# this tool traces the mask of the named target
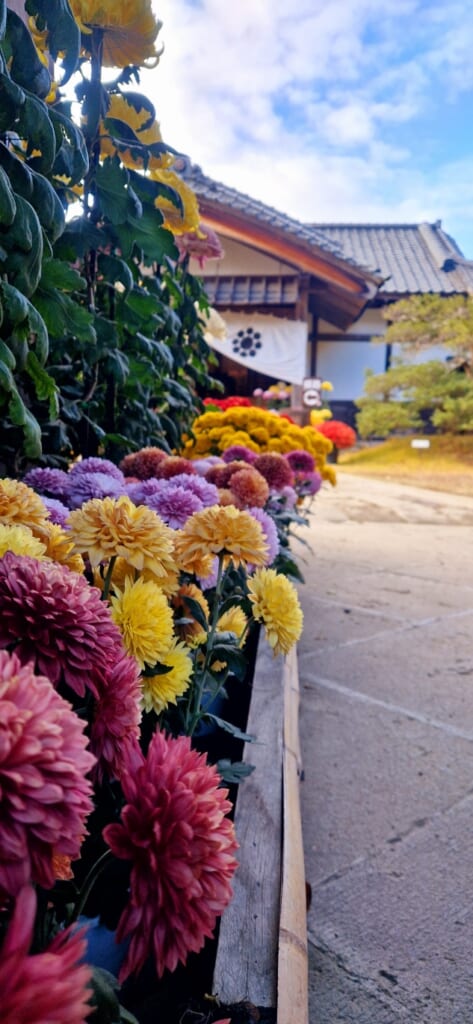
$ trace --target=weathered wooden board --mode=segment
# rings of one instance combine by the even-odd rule
[[[283,751],[283,848],[281,904],[278,949],[278,973],[277,1024],[308,1024],[308,965],[305,878],[299,791],[301,766],[298,720],[299,698],[299,687],[297,657],[295,649],[288,655],[284,668],[284,728]]]
[[[245,745],[244,759],[255,765],[255,772],[239,786],[235,817],[236,834],[240,845],[239,858],[240,866],[235,876],[233,900],[222,917],[212,991],[224,1003],[231,1004],[247,1000],[259,1006],[276,1008],[277,990],[277,957],[281,880],[282,806],[282,745],[284,702],[284,660],[280,657],[274,660],[270,647],[264,639],[259,640],[247,730],[258,742]]]

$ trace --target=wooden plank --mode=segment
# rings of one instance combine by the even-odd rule
[[[281,879],[282,796],[282,737],[284,702],[284,659],[273,659],[272,651],[264,638],[260,638],[256,663],[247,731],[257,737],[257,743],[245,745],[244,759],[255,765],[255,772],[239,786],[235,817],[236,834],[240,845],[239,857],[240,867],[235,875],[233,900],[222,917],[212,991],[224,1003],[231,1004],[246,1000],[258,1006],[275,1008],[277,995],[277,956]]]
[[[283,842],[281,908],[278,948],[278,975],[277,1018],[278,1024],[308,1024],[308,964],[304,860],[299,791],[301,764],[298,721],[299,687],[296,649],[287,656],[284,672],[284,729],[283,752]]]

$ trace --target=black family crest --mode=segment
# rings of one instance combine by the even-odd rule
[[[250,326],[245,329],[239,330],[236,335],[231,341],[233,352],[241,357],[254,357],[262,348],[263,344],[260,332],[256,331]]]

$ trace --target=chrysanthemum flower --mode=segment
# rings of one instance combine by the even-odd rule
[[[123,68],[129,65],[144,66],[142,65],[154,66],[159,58],[159,53],[154,46],[161,24],[155,18],[152,11],[151,0],[122,0],[118,6],[115,0],[70,0],[71,9],[82,31],[84,43],[93,29],[100,29],[103,40],[103,64],[107,67]]]
[[[179,962],[184,962],[190,952],[198,952],[213,932],[217,919],[232,897],[231,880],[238,863],[234,857],[237,847],[233,825],[226,816],[231,807],[215,767],[207,764],[204,756],[191,749],[189,737],[167,738],[159,732],[152,737],[145,764],[135,772],[123,777],[122,786],[127,803],[122,811],[121,823],[107,826],[103,833],[115,856],[131,861],[131,899],[122,914],[117,931],[118,942],[130,937],[130,944],[120,975],[121,983],[132,973],[139,973],[149,955],[154,956],[158,976],[162,976],[165,969],[174,970]]]
[[[17,896],[13,915],[0,952],[0,989],[2,996],[2,1024],[62,1024],[86,1024],[91,1012],[90,999],[92,991],[90,986],[91,970],[84,962],[86,951],[85,932],[72,927],[59,933],[45,950],[35,955],[28,955],[32,944],[36,909],[36,895],[32,886],[25,886]]]
[[[28,471],[22,482],[40,494],[50,497],[62,499],[66,493],[67,485],[67,474],[63,471],[58,469],[47,467],[37,467]]]
[[[116,498],[125,493],[124,484],[108,473],[103,473],[95,471],[89,472],[68,473],[68,484],[66,498],[67,502],[71,509],[78,509],[86,502],[94,498],[99,499],[107,497]]]
[[[94,457],[87,457],[72,464],[66,478],[70,481],[83,474],[98,473],[113,477],[121,484],[124,480],[124,476],[121,470],[110,460],[104,458]]]
[[[218,632],[230,632],[234,633],[240,642],[248,623],[248,619],[240,605],[235,605],[226,610],[218,620],[217,627]]]
[[[18,657],[3,650],[0,654],[0,720],[2,724],[2,741],[0,747],[0,817],[3,825],[0,834],[0,893],[14,895],[30,880],[48,889],[55,883],[53,856],[59,853],[77,860],[86,829],[86,820],[92,810],[91,785],[86,777],[93,767],[95,759],[87,749],[87,738],[83,735],[84,724],[46,678],[34,674],[32,664],[22,665]]]
[[[6,524],[16,523],[30,527],[35,536],[42,537],[47,519],[47,514],[44,504],[32,488],[16,480],[5,478],[0,480],[0,522]]]
[[[39,494],[49,516],[48,522],[60,526],[64,529],[66,527],[66,523],[70,510],[61,500],[55,498],[51,498],[43,494]]]
[[[180,474],[194,475],[196,472],[191,461],[179,456],[169,456],[159,464],[159,468],[158,477],[165,479],[170,479]]]
[[[199,587],[191,583],[182,585],[172,598],[171,603],[176,615],[175,630],[180,639],[193,648],[205,642],[207,638],[208,630],[201,625],[194,616],[192,608],[187,599],[197,602],[202,612],[204,618],[208,623],[209,613],[209,606],[207,601]]]
[[[272,517],[264,510],[258,507],[253,507],[248,509],[251,515],[260,523],[263,533],[264,538],[268,546],[268,552],[266,565],[270,566],[278,554],[280,549],[280,544],[276,526]]]
[[[294,473],[300,472],[305,473],[314,471],[315,467],[315,461],[313,455],[309,452],[303,449],[298,449],[292,451],[285,455],[285,459],[289,464]]]
[[[127,92],[109,94],[110,106],[105,116],[121,121],[130,127],[143,147],[148,147],[163,142],[159,124],[155,118],[151,119],[148,104],[137,109],[136,100],[136,93],[133,94],[133,101],[127,99]],[[144,164],[143,150],[134,144],[127,148],[125,144],[127,140],[123,139],[124,145],[120,145],[119,152],[121,162],[127,167],[142,168]],[[100,127],[101,157],[116,155],[117,147],[102,123]],[[173,164],[174,156],[170,153],[163,152],[158,157],[147,153],[147,167],[152,168],[167,167]]]
[[[259,569],[248,581],[249,598],[252,604],[254,618],[263,623],[267,639],[275,655],[280,653],[287,654],[300,637],[303,624],[303,616],[296,590],[291,582],[284,576],[271,569]]]
[[[52,523],[48,523],[44,539],[46,548],[46,555],[53,561],[66,566],[72,571],[82,574],[84,571],[84,562],[81,555],[74,550],[74,543],[68,531],[64,529],[60,526]]]
[[[120,463],[120,468],[123,472],[125,477],[134,476],[141,480],[145,480],[151,477],[157,476],[157,471],[162,461],[168,457],[168,453],[156,447],[150,446],[142,449],[135,453],[130,453],[124,457]]]
[[[180,642],[175,642],[165,654],[160,656],[160,665],[168,667],[169,671],[151,676],[146,675],[141,678],[142,692],[142,703],[146,711],[154,710],[156,714],[160,714],[169,704],[176,704],[178,699],[188,688],[194,667],[189,648]]]
[[[189,516],[203,508],[203,503],[196,494],[184,487],[174,484],[173,480],[160,480],[162,486],[146,497],[146,505],[155,511],[166,524],[173,529],[179,529],[183,527]]]
[[[210,507],[215,504],[218,504],[218,490],[216,486],[195,473],[191,475],[187,473],[178,474],[172,478],[172,483],[184,487],[199,498],[203,507]]]
[[[167,197],[160,195],[153,202],[163,215],[163,226],[178,236],[190,231],[197,231],[200,223],[200,215],[196,195],[180,176],[170,169],[153,169],[150,173],[151,179],[161,182],[175,191],[178,195],[182,204],[182,210]]]
[[[206,479],[219,488],[224,488],[228,486],[233,475],[239,471],[249,469],[248,464],[244,461],[234,460],[226,464],[222,463],[218,464],[210,468],[206,475]]]
[[[36,537],[33,534],[29,527],[14,523],[10,524],[0,523],[0,558],[8,551],[18,554],[25,555],[41,560],[46,557],[46,545]]]
[[[254,466],[265,478],[272,489],[280,490],[285,486],[293,484],[293,472],[287,460],[276,451],[262,453],[255,461]]]
[[[158,579],[151,571],[145,569],[140,571],[140,578],[146,581],[150,580],[158,584],[163,593],[168,597],[177,591],[179,584],[179,571],[176,565],[173,570]],[[111,580],[111,582],[116,589],[123,590],[126,578],[133,582],[136,580],[136,570],[127,559],[118,557],[114,565]],[[99,590],[103,591],[104,585],[104,580],[108,570],[108,563],[104,562],[100,567],[95,567],[93,571],[94,584]]]
[[[32,661],[38,670],[55,685],[59,683],[61,675],[74,692],[83,697],[87,687],[96,695],[104,661],[116,657],[123,648],[119,631],[112,621],[108,607],[101,601],[99,591],[89,585],[85,578],[61,565],[7,552],[0,560],[0,649],[13,645],[22,662]]]
[[[182,259],[186,256],[196,259],[201,269],[203,268],[206,261],[213,259],[222,259],[225,254],[220,241],[215,231],[207,225],[203,223],[199,223],[197,231],[187,232],[177,237],[176,242]]]
[[[120,630],[126,650],[136,659],[142,670],[146,664],[153,666],[160,660],[160,656],[171,646],[173,635],[173,616],[166,597],[156,583],[139,578],[134,582],[126,578],[123,591],[118,591],[111,598],[111,617]]]
[[[268,551],[260,525],[248,512],[239,510],[233,506],[215,506],[196,513],[188,519],[182,531],[177,534],[175,544],[176,560],[184,571],[193,572],[203,577],[210,571],[208,556],[223,555],[223,563],[226,567],[231,560],[237,569],[241,562],[250,562],[256,565],[264,565]]]
[[[258,454],[245,446],[237,444],[232,445],[222,453],[223,460],[227,463],[234,461],[242,461],[252,465]]]
[[[156,578],[157,582],[175,571],[176,565],[172,555],[173,549],[173,533],[159,518],[153,511],[143,506],[135,506],[127,496],[123,496],[115,501],[110,498],[89,501],[82,508],[71,513],[68,522],[76,550],[87,555],[93,567],[116,556],[125,557],[134,568],[140,570],[147,568]]]
[[[248,466],[248,467],[233,474],[229,483],[229,487],[235,498],[235,504],[242,508],[247,508],[250,506],[254,506],[263,508],[269,496],[269,485],[263,476],[254,467]]]
[[[295,477],[295,487],[300,497],[307,496],[312,496],[319,492],[322,485],[322,477],[320,473],[316,471],[311,472],[296,472]]]
[[[97,759],[96,774],[100,782],[105,777],[112,779],[120,779],[124,774],[135,770],[144,759],[139,745],[141,713],[141,680],[138,665],[134,658],[122,651],[117,656],[106,663],[100,683],[98,697],[94,704],[92,721],[90,747]]]

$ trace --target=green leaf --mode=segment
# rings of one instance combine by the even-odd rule
[[[187,609],[194,620],[201,626],[203,630],[207,632],[209,627],[208,621],[205,613],[199,602],[189,596],[186,595],[183,601],[184,615]]]
[[[134,192],[130,190],[128,172],[120,163],[118,158],[107,158],[103,164],[99,164],[96,170],[96,188],[102,212],[114,225],[122,225],[130,216],[134,218],[141,216],[142,207]]]
[[[232,762],[228,759],[221,759],[216,763],[217,770],[221,777],[223,782],[237,784],[243,779],[249,776],[255,770],[255,766],[244,762]]]
[[[247,659],[245,655],[239,648],[225,644],[216,644],[212,650],[212,655],[217,660],[225,662],[229,670],[241,681],[245,676],[247,669]]]
[[[56,153],[56,140],[55,133],[47,105],[40,99],[31,93],[24,90],[25,100],[19,111],[19,115],[15,126],[19,136],[27,142],[26,154],[31,160],[31,166],[42,173],[47,174],[53,166]],[[33,150],[39,150],[41,155],[32,157]]]
[[[82,131],[62,112],[56,108],[50,110],[50,120],[55,132],[56,146],[56,155],[52,171],[53,175],[64,176],[71,179],[70,186],[82,181],[88,170],[89,161],[86,143]]]
[[[6,25],[7,9],[6,0],[0,0],[0,41],[4,37],[6,29]]]
[[[0,165],[0,224],[8,227],[13,223],[17,209],[14,195],[7,175]]]
[[[60,253],[61,258],[73,260],[78,257],[82,257],[88,250],[104,248],[108,240],[106,235],[103,231],[92,224],[84,217],[75,217],[68,222],[62,235],[58,246],[56,246],[56,252]]]
[[[29,200],[33,197],[33,173],[27,164],[13,153],[3,142],[0,142],[0,165],[6,173],[11,183],[12,189],[26,199]]]
[[[47,39],[48,49],[54,62],[61,55],[64,74],[61,84],[65,84],[76,69],[79,57],[81,37],[79,28],[73,16],[67,0],[26,0],[26,9],[29,14],[40,16],[41,26],[45,25],[48,33]]]
[[[50,419],[54,419],[58,416],[59,410],[59,389],[54,380],[47,372],[40,363],[33,350],[29,350],[26,360],[26,371],[34,382],[36,394],[39,400],[49,402],[49,415]]]
[[[13,82],[8,74],[0,71],[0,132],[16,128],[16,121],[25,102],[25,94],[23,90]]]
[[[49,343],[47,327],[37,308],[16,288],[6,282],[0,282],[0,291],[3,301],[5,321],[5,327],[14,333],[19,332],[19,336],[24,335],[34,347],[37,356],[42,364],[46,361],[49,349]]]
[[[166,255],[176,261],[179,254],[174,242],[173,234],[162,227],[162,216],[156,208],[144,208],[141,218],[129,216],[126,223],[122,223],[116,227],[117,234],[124,258],[129,258],[132,254],[135,246],[141,251],[143,259],[147,264],[155,262],[161,263]]]
[[[85,279],[73,268],[61,260],[55,259],[44,260],[41,279],[41,285],[47,287],[54,287],[66,291],[79,291],[84,289],[86,285]]]
[[[7,13],[5,38],[2,47],[4,55],[7,61],[11,77],[16,83],[43,98],[47,96],[51,87],[51,77],[47,68],[41,61],[27,26],[18,14],[9,9]]]
[[[33,188],[33,192],[31,201],[37,212],[41,224],[52,242],[55,242],[63,232],[65,224],[65,216],[63,208],[58,196],[51,184],[43,175],[34,171],[32,180]]]
[[[256,736],[244,732],[235,725],[234,724],[222,719],[215,715],[207,712],[202,717],[206,720],[211,721],[218,725],[219,728],[230,734],[235,738],[247,742],[256,742]]]
[[[39,286],[35,295],[35,303],[44,320],[51,335],[58,339],[69,336],[76,337],[82,342],[95,343],[96,336],[93,324],[94,320],[93,314],[66,293],[52,287]]]
[[[23,428],[24,440],[24,453],[31,458],[37,458],[42,454],[41,431],[40,426],[35,418],[26,407],[15,385],[8,407],[9,413],[12,423]]]
[[[8,369],[12,371],[15,369],[16,363],[15,357],[4,341],[0,340],[0,360],[6,365]]]
[[[99,274],[105,278],[106,282],[114,285],[118,282],[124,286],[125,290],[125,294],[130,292],[134,285],[133,275],[125,261],[117,257],[100,253],[98,257],[98,266]]]
[[[5,247],[10,250],[3,269],[8,275],[13,284],[28,297],[35,291],[41,276],[43,249],[43,236],[40,223],[36,213],[32,205],[17,194],[15,196],[17,208],[15,218],[6,235],[0,230]]]

